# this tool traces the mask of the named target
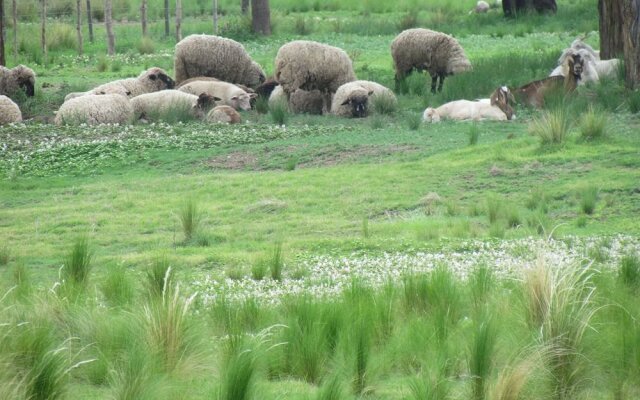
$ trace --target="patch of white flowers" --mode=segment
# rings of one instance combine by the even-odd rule
[[[439,266],[444,266],[460,279],[464,281],[477,266],[486,266],[492,269],[497,277],[504,279],[520,279],[524,271],[533,267],[539,257],[543,257],[545,264],[555,268],[564,268],[577,265],[591,265],[591,254],[597,251],[601,259],[596,268],[617,268],[622,256],[640,253],[640,238],[620,235],[604,238],[585,238],[571,237],[560,240],[533,238],[497,241],[466,241],[452,249],[429,251],[384,253],[375,255],[357,254],[342,256],[315,255],[301,260],[295,269],[307,271],[303,278],[296,278],[286,267],[282,281],[269,279],[255,280],[249,276],[241,279],[224,278],[218,279],[208,274],[191,283],[192,290],[200,292],[205,305],[215,303],[222,295],[226,301],[242,302],[252,298],[264,305],[277,305],[284,297],[306,294],[319,298],[330,298],[338,295],[355,280],[361,283],[376,288],[390,283],[401,284],[403,276],[428,273]]]

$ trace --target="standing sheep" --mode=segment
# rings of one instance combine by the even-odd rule
[[[150,93],[162,90],[171,89],[176,85],[174,81],[162,68],[154,67],[142,72],[137,78],[128,78],[114,81],[103,84],[87,92],[78,92],[68,94],[65,98],[65,102],[71,99],[89,94],[97,95],[112,94],[120,94],[132,98],[146,93]]]
[[[180,83],[187,79],[201,76],[214,77],[223,81],[240,84],[250,87],[256,87],[265,81],[265,75],[261,67],[253,61],[241,44],[233,40],[211,35],[190,35],[177,43],[175,49],[174,68],[177,82]]]
[[[224,105],[214,107],[205,117],[205,121],[211,123],[220,123],[235,124],[241,122],[241,117],[239,113],[232,107]]]
[[[206,94],[195,95],[176,90],[165,90],[167,91],[149,93],[138,96],[130,100],[133,107],[135,119],[160,119],[164,118],[172,113],[179,117],[186,115],[197,119],[201,119],[205,117],[206,113],[215,103],[220,98],[214,98]]]
[[[372,101],[387,101],[393,105],[397,104],[397,99],[391,90],[375,82],[361,80],[350,82],[343,85],[339,88],[333,98],[331,112],[335,115],[347,117],[366,117],[369,113],[369,98]]]
[[[3,66],[0,66],[0,95],[12,96],[20,90],[23,90],[27,96],[32,97],[35,93],[35,74],[33,70],[23,65],[19,65],[11,69],[9,69]]]
[[[306,91],[299,88],[290,95],[287,103],[287,97],[281,85],[277,85],[271,93],[268,100],[269,108],[273,108],[276,104],[281,102],[287,104],[289,111],[295,114],[306,114],[321,115],[323,111],[324,95],[318,90]]]
[[[10,98],[4,95],[0,95],[0,125],[11,123],[20,122],[22,121],[22,117],[20,109]]]
[[[104,95],[88,95],[71,99],[63,104],[56,113],[55,122],[57,125],[68,124],[80,124],[85,123],[89,125],[108,124],[127,124],[131,122],[133,118],[133,109],[132,105],[127,97],[119,94],[106,94]]]
[[[203,93],[213,97],[219,98],[222,104],[230,106],[237,110],[250,110],[251,106],[250,101],[257,96],[255,93],[248,93],[236,85],[227,82],[217,81],[192,81],[187,84],[182,86],[178,89],[179,91],[195,95],[199,95]]]
[[[437,84],[439,79],[437,90],[442,92],[443,82],[446,76],[471,70],[472,67],[463,50],[456,39],[443,33],[421,28],[404,30],[393,41],[391,45],[391,51],[395,69],[396,85],[415,69],[419,71],[427,70],[432,78],[431,92],[435,93]]]
[[[318,90],[323,93],[323,112],[328,112],[330,108],[331,97],[342,84],[356,80],[351,60],[345,51],[339,48],[316,42],[299,40],[285,44],[278,51],[275,61],[275,78],[282,87],[288,98],[298,89],[309,91]]]

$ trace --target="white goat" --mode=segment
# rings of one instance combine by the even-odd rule
[[[473,120],[477,121],[486,120],[492,120],[507,121],[507,116],[499,107],[480,101],[456,100],[445,104],[437,108],[427,108],[422,115],[425,122],[438,122],[443,119],[464,120]]]
[[[578,86],[591,82],[595,83],[599,82],[599,75],[597,69],[597,65],[599,61],[595,58],[593,51],[586,48],[577,48],[571,47],[564,50],[558,61],[559,65],[553,70],[549,76],[566,76],[567,72],[565,65],[567,58],[572,57],[576,65],[582,64],[582,68],[579,74],[579,78],[577,82]]]

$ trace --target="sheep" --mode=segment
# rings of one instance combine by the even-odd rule
[[[559,65],[553,70],[549,76],[565,76],[567,72],[566,64],[566,60],[573,59],[574,66],[579,69],[577,84],[582,85],[590,82],[599,83],[599,75],[597,71],[597,61],[592,53],[587,49],[583,48],[577,49],[571,47],[564,50],[559,60]]]
[[[17,104],[13,102],[10,98],[4,95],[0,95],[0,125],[11,123],[20,122],[22,121],[22,115],[20,109]]]
[[[472,66],[456,39],[443,33],[426,29],[417,28],[403,31],[394,39],[391,45],[391,52],[394,64],[395,71],[396,89],[402,80],[415,69],[419,71],[427,70],[432,78],[431,92],[436,93],[436,85],[439,79],[437,90],[442,91],[443,83],[446,76],[471,70]]]
[[[323,96],[323,113],[330,111],[331,97],[342,84],[356,80],[351,59],[342,49],[317,42],[299,40],[285,44],[278,50],[275,61],[275,79],[282,87],[287,97],[299,89],[309,92],[315,90],[322,92]]]
[[[179,89],[186,85],[196,81],[222,82],[221,80],[213,77],[200,76],[198,77],[190,78],[183,81],[176,85],[174,89]],[[235,83],[237,84],[233,84],[248,93],[257,93],[256,90],[244,85]]]
[[[490,7],[489,3],[483,0],[479,0],[476,5],[474,9],[474,12],[477,13],[486,13],[489,11]]]
[[[89,94],[97,95],[110,94],[120,94],[125,96],[131,98],[144,94],[174,88],[175,84],[174,80],[162,69],[157,67],[154,67],[142,72],[137,78],[130,78],[113,81],[101,85],[87,92],[78,92],[68,94],[65,98],[65,102],[71,99]]]
[[[220,105],[222,106],[217,106],[210,110],[206,117],[205,116],[205,121],[211,123],[222,123],[235,124],[241,122],[241,117],[239,113],[232,107],[225,105]]]
[[[239,87],[231,83],[219,81],[192,81],[178,88],[179,91],[195,95],[199,95],[203,93],[221,99],[222,104],[228,105],[237,110],[250,110],[251,106],[250,101],[258,96],[254,93],[247,93]]]
[[[203,76],[214,77],[227,82],[241,84],[250,87],[256,87],[265,81],[265,75],[260,65],[253,61],[241,44],[233,40],[211,35],[190,35],[176,44],[175,49],[174,67],[177,83],[193,77]]]
[[[107,124],[126,124],[132,122],[134,111],[132,105],[127,97],[119,94],[106,94],[104,95],[87,95],[80,97],[74,98],[64,103],[58,110],[54,121],[56,125],[69,124],[76,124],[85,123],[90,125]]]
[[[519,103],[540,108],[544,106],[544,97],[549,92],[563,89],[565,93],[573,92],[576,88],[580,79],[580,74],[583,70],[581,65],[585,61],[580,57],[568,57],[565,61],[564,67],[566,72],[565,76],[560,75],[548,77],[544,79],[531,82],[516,89],[512,90],[513,95]]]
[[[279,85],[274,88],[269,97],[268,103],[270,108],[274,108],[278,102],[287,104],[289,111],[296,114],[309,114],[320,115],[323,113],[324,97],[323,93],[318,90],[307,91],[299,89],[290,94],[288,101],[282,86]]]
[[[131,103],[133,107],[135,119],[157,119],[171,112],[185,113],[196,119],[201,119],[205,117],[207,110],[221,99],[203,93],[199,96],[176,90],[167,90],[160,92],[154,92],[140,95],[131,99]]]
[[[514,98],[507,87],[503,86],[496,89],[492,94],[489,99],[482,99],[474,101],[464,100],[453,101],[445,104],[437,108],[427,108],[422,115],[425,122],[438,122],[442,119],[467,120],[497,120],[501,121],[510,120],[515,117],[513,111],[508,102]]]
[[[359,81],[350,82],[343,85],[338,89],[333,98],[332,103],[331,113],[335,115],[347,117],[366,117],[369,113],[369,98],[373,99],[383,97],[387,97],[392,102],[397,103],[397,99],[391,90],[375,82],[359,80]]]
[[[5,67],[0,65],[0,95],[12,96],[22,89],[29,98],[35,95],[35,80],[36,76],[33,70],[23,65],[19,65],[11,69]]]

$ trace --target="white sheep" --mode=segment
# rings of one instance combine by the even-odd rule
[[[36,76],[33,70],[23,65],[19,65],[11,69],[5,67],[0,65],[0,95],[4,95],[11,96],[20,90],[23,90],[28,97],[34,96],[35,92],[35,80]]]
[[[328,112],[330,108],[331,96],[342,84],[356,80],[351,59],[344,50],[318,42],[298,40],[283,45],[278,51],[275,61],[275,79],[282,87],[288,98],[296,90],[301,89],[309,92],[314,90],[318,90],[323,93],[323,112]]]
[[[269,97],[268,103],[270,108],[274,108],[277,103],[284,103],[288,104],[289,112],[296,114],[308,114],[321,115],[323,111],[324,95],[318,90],[307,91],[299,89],[291,93],[288,100],[282,86],[279,85],[274,88]]]
[[[250,110],[251,106],[250,101],[258,96],[254,93],[248,93],[236,85],[227,82],[217,81],[193,81],[181,86],[178,90],[189,94],[198,95],[204,93],[210,96],[219,98],[221,103],[222,104],[230,106],[237,110]]]
[[[479,0],[476,5],[474,9],[474,12],[477,13],[486,13],[489,11],[490,7],[489,3],[483,0]]]
[[[22,122],[22,115],[20,109],[17,104],[13,102],[10,98],[4,95],[0,95],[0,125],[5,124],[18,122]]]
[[[107,124],[129,124],[133,119],[133,109],[132,105],[127,97],[119,94],[107,94],[103,95],[87,95],[71,99],[63,104],[56,113],[55,122],[57,125],[68,124],[80,124],[85,123],[90,125]]]
[[[256,87],[265,80],[265,75],[260,65],[253,61],[241,44],[231,39],[210,35],[190,35],[176,44],[175,50],[174,67],[176,78],[178,83],[190,78],[201,76],[215,77],[223,81],[245,85],[249,87]]]
[[[137,78],[127,78],[106,83],[86,92],[81,92],[69,93],[65,98],[65,102],[71,99],[89,94],[97,95],[110,94],[120,94],[132,98],[144,94],[173,88],[175,84],[174,80],[162,69],[157,67],[154,67],[142,72]]]
[[[143,94],[130,99],[133,107],[135,119],[142,119],[149,120],[162,119],[162,117],[173,112],[181,115],[183,113],[197,119],[201,119],[205,117],[207,111],[215,105],[215,101],[221,100],[205,94],[195,95],[176,90],[164,90],[166,91]]]
[[[396,85],[415,69],[419,71],[427,70],[432,78],[431,90],[434,94],[436,90],[441,91],[445,77],[451,75],[471,70],[472,66],[459,43],[452,37],[443,33],[421,28],[416,28],[403,31],[394,39],[391,45],[391,53],[394,62]]]
[[[344,84],[336,92],[332,100],[331,114],[346,117],[366,117],[369,113],[369,100],[374,101],[378,98],[385,98],[392,103],[397,104],[397,99],[391,90],[375,82],[362,80],[358,80]]]
[[[225,105],[221,105],[213,108],[209,112],[205,118],[205,121],[211,123],[220,123],[235,124],[241,122],[241,117],[239,113],[232,107]]]
[[[508,119],[505,113],[497,106],[492,105],[482,101],[457,100],[445,104],[439,107],[435,108],[428,107],[423,114],[423,120],[426,122],[439,122],[443,119],[462,120],[472,120],[476,121],[491,120],[505,121]]]

